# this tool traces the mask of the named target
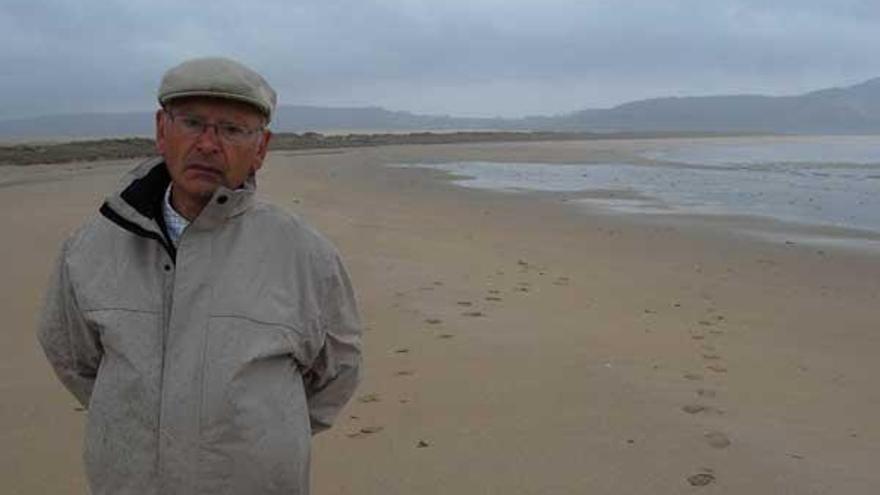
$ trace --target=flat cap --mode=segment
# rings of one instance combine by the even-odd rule
[[[231,59],[216,57],[189,59],[188,60],[168,70],[163,77],[158,92],[159,103],[164,106],[168,102],[178,98],[199,96],[236,100],[254,106],[270,120],[274,112],[277,98],[275,92],[261,75],[244,65]]]

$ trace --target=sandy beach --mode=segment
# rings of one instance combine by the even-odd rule
[[[651,144],[639,141],[435,145],[272,153],[258,179],[260,195],[307,218],[337,244],[350,269],[365,321],[366,379],[334,429],[315,438],[312,490],[318,495],[453,494],[872,494],[880,491],[880,386],[880,254],[783,242],[765,242],[708,226],[705,219],[607,215],[547,194],[511,194],[459,188],[440,171],[385,167],[420,160],[473,160],[558,163],[619,158]],[[42,292],[61,241],[96,209],[133,161],[0,168],[4,262],[0,309],[8,317],[0,348],[0,439],[0,492],[14,494],[85,493],[80,455],[84,414],[51,373],[33,336]]]

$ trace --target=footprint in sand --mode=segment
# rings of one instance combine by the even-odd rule
[[[442,334],[438,335],[437,339],[450,339],[454,337],[454,335],[452,334],[444,333],[446,334]]]
[[[705,339],[705,335],[701,334],[692,334],[691,337],[691,339],[696,340],[703,340]]]
[[[560,276],[552,283],[555,285],[561,286],[565,286],[569,285],[570,280],[568,277]]]
[[[717,394],[717,392],[712,389],[700,388],[696,390],[696,394],[700,397],[711,398],[715,398]]]
[[[373,394],[368,394],[360,396],[357,400],[362,403],[367,403],[380,402],[381,400],[378,394],[372,393]]]
[[[437,318],[429,318],[424,320],[426,324],[435,325],[442,323],[442,320]]]
[[[517,287],[513,289],[515,290],[513,291],[522,292],[529,292],[529,288],[527,287]]]
[[[499,302],[503,300],[501,297],[491,296],[485,297],[485,300],[488,301]]]
[[[708,408],[708,406],[697,404],[690,404],[682,406],[681,410],[689,414],[697,414],[706,411]]]
[[[690,485],[695,487],[704,486],[708,485],[712,483],[716,480],[715,474],[708,470],[687,477],[687,481]]]
[[[713,364],[706,367],[709,370],[718,373],[725,373],[728,371],[726,367],[719,365],[717,365]]]
[[[407,348],[398,348],[394,350],[394,353],[400,354],[409,353],[409,349]]]
[[[681,408],[685,413],[690,414],[708,413],[715,414],[723,414],[723,411],[719,409],[714,407],[701,404],[687,404]]]
[[[414,375],[415,372],[411,370],[401,370],[396,372],[395,373],[396,376],[410,376]]]
[[[703,375],[698,373],[685,373],[683,376],[685,379],[693,381],[698,381],[703,380]]]
[[[702,354],[703,359],[710,360],[717,360],[721,359],[721,356],[716,354]]]
[[[346,434],[347,438],[362,438],[362,437],[380,432],[384,429],[382,426],[367,426],[359,429],[358,431]]]
[[[710,446],[716,449],[723,449],[729,447],[731,444],[729,437],[725,434],[719,431],[710,431],[706,433],[705,432],[704,437]]]
[[[474,317],[482,317],[486,315],[483,312],[479,311],[468,311],[470,312],[466,312],[462,313],[463,316]]]
[[[491,289],[487,291],[489,292],[487,293],[491,294],[496,295],[501,293],[501,291],[496,289]]]
[[[460,306],[469,307],[473,305],[474,304],[470,301],[458,301],[456,304]]]

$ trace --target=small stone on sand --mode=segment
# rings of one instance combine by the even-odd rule
[[[420,439],[416,446],[418,448],[424,448],[429,446],[429,443],[426,442]]]

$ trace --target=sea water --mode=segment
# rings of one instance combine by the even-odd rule
[[[573,163],[565,164],[468,161],[437,163],[410,163],[397,166],[430,168],[452,173],[456,184],[466,187],[514,192],[540,191],[545,192],[620,192],[619,199],[586,199],[582,200],[621,213],[685,214],[754,216],[811,226],[831,227],[852,232],[851,236],[877,240],[880,235],[880,136],[865,137],[810,137],[788,138],[658,142],[638,153],[638,159],[609,163]]]

